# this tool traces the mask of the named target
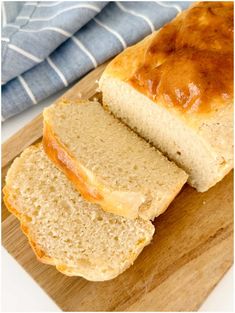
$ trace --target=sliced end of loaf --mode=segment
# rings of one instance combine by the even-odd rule
[[[187,179],[187,174],[173,163],[169,161],[157,150],[114,117],[103,109],[100,103],[88,102],[59,102],[44,110],[44,128],[43,143],[46,153],[53,161],[68,177],[87,200],[101,205],[104,210],[118,215],[130,218],[135,218],[139,216],[145,219],[152,219],[163,212],[181,189]]]
[[[161,151],[182,168],[189,174],[188,183],[202,193],[207,190],[223,178],[233,167],[233,153],[232,118],[233,114],[230,106],[226,107],[226,112],[221,113],[222,117],[218,115],[218,120],[207,117],[202,117],[202,125],[189,125],[185,119],[173,114],[160,104],[158,105],[135,89],[129,84],[112,75],[112,70],[110,76],[105,71],[100,81],[100,88],[102,92],[104,105],[115,115],[121,119],[129,126],[134,129],[142,136],[151,142]]]
[[[107,212],[133,219],[137,218],[139,214],[139,208],[146,198],[141,193],[135,192],[118,192],[112,191],[98,180],[89,169],[85,167],[70,153],[68,149],[54,133],[48,123],[44,119],[43,138],[43,144],[44,150],[57,167],[62,170],[71,181],[77,189],[87,201],[98,204]]]

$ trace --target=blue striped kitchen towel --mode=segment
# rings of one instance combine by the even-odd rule
[[[132,2],[127,1],[117,2],[91,1],[49,1],[31,2],[7,1],[2,3],[2,117],[3,121],[34,105],[78,79],[96,67],[160,27],[190,5],[190,2],[171,1],[153,2],[148,1]]]

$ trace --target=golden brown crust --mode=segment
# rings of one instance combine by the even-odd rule
[[[69,179],[88,201],[93,202],[100,201],[103,199],[102,195],[98,193],[96,189],[92,189],[87,186],[88,177],[85,173],[80,167],[76,159],[67,151],[66,147],[62,144],[60,140],[53,132],[51,128],[48,123],[44,119],[43,140],[43,146],[44,150],[49,157],[66,175]]]
[[[46,255],[44,251],[40,249],[30,236],[29,232],[29,228],[27,224],[31,219],[28,216],[24,215],[18,211],[10,200],[10,197],[11,193],[10,188],[5,185],[3,189],[3,193],[4,195],[3,200],[6,206],[10,213],[17,217],[17,218],[20,222],[21,229],[28,239],[29,243],[37,258],[40,262],[50,265],[55,265],[55,264],[54,260],[50,257]]]
[[[233,97],[233,3],[213,2],[194,3],[191,8],[178,15],[174,20],[136,45],[127,49],[113,60],[107,67],[103,76],[111,76],[126,82],[158,104],[163,106],[183,116],[207,114],[231,104]]]

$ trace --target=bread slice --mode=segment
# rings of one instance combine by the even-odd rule
[[[174,164],[168,161],[163,155],[114,117],[103,109],[99,103],[86,101],[76,102],[61,101],[44,110],[44,126],[43,139],[44,149],[48,155],[63,171],[87,200],[101,205],[104,210],[116,214],[130,218],[135,218],[139,216],[145,219],[152,219],[162,213],[180,190],[187,179],[187,175]]]
[[[131,220],[105,212],[97,205],[85,201],[66,177],[47,157],[41,145],[28,147],[14,162],[8,172],[6,179],[6,185],[4,189],[4,200],[9,210],[20,219],[22,230],[26,235],[38,259],[44,263],[54,265],[61,272],[70,276],[82,276],[88,280],[97,281],[109,280],[117,276],[130,266],[142,250],[150,241],[154,232],[154,227],[151,222],[140,219]]]
[[[99,86],[103,95],[103,103],[115,115],[149,141],[175,162],[189,174],[189,183],[199,191],[205,191],[222,179],[233,167],[233,2],[199,2],[180,14],[171,22],[139,43],[127,49],[110,62],[102,75]]]

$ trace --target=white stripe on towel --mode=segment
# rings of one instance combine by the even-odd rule
[[[37,2],[27,2],[23,4],[26,6],[30,6],[33,5],[31,6],[37,5]]]
[[[55,71],[62,81],[65,87],[69,86],[68,85],[68,83],[64,75],[60,70],[51,59],[52,58],[48,57],[46,59],[49,64],[54,70]]]
[[[10,41],[10,39],[5,37],[3,37],[2,36],[1,41],[8,42]]]
[[[41,61],[43,60],[39,58],[24,50],[12,44],[8,44],[8,47],[13,50],[28,58],[33,61],[37,63],[43,62]]]
[[[104,28],[115,36],[121,43],[124,49],[128,46],[127,45],[125,41],[121,36],[119,33],[112,29],[108,26],[101,22],[95,18],[92,19],[99,25]]]
[[[2,8],[1,6],[2,10],[2,20],[3,18],[2,22],[2,26],[4,26],[8,23],[7,22],[6,10],[5,5],[3,1],[1,2]]]
[[[43,4],[46,3],[46,1],[43,3],[43,2],[37,5],[37,7],[52,7],[60,4],[64,1],[55,1],[57,2],[53,1],[52,3]],[[35,5],[38,3],[32,2],[26,2],[25,5]]]
[[[174,4],[167,4],[163,2],[165,1],[156,1],[157,4],[163,7],[175,8],[179,13],[183,11],[181,9],[178,5]]]
[[[155,30],[154,26],[150,19],[147,17],[132,10],[126,8],[119,2],[115,2],[118,7],[123,11],[135,16],[143,19],[149,26],[152,32]]]
[[[98,66],[97,62],[95,58],[86,47],[82,44],[80,40],[73,36],[71,38],[78,47],[89,57],[92,62],[95,68],[96,67]]]
[[[85,8],[90,9],[98,13],[100,12],[100,9],[97,7],[93,5],[89,4],[78,4],[80,5],[71,6],[73,7],[66,8],[58,12],[52,16],[51,17],[39,18],[30,18],[30,19],[26,16],[19,16],[15,19],[20,20],[25,19],[29,19],[30,22],[34,22],[47,21],[51,20],[63,13],[74,9],[81,8]]]
[[[37,104],[37,102],[34,95],[33,94],[31,90],[26,82],[22,76],[20,76],[22,75],[18,76],[18,78],[22,86],[23,87],[30,98],[32,100],[33,104]]]
[[[34,30],[26,29],[21,29],[18,31],[22,32],[37,33],[35,32],[45,31],[49,30],[57,32],[65,36],[66,37],[70,38],[72,35],[72,34],[60,28],[54,27],[45,27],[43,28]]]
[[[38,7],[51,7],[56,6],[64,2],[62,1],[53,1],[53,3],[49,3],[45,4],[46,2],[47,1],[43,2],[39,4],[38,3]]]
[[[15,28],[20,29],[20,26],[19,25],[15,25],[10,23],[7,24],[3,27],[11,27]]]

